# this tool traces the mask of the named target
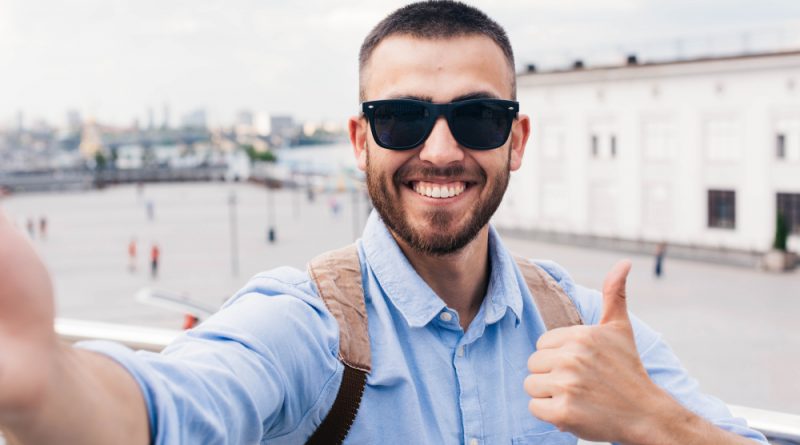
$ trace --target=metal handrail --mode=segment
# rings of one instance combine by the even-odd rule
[[[85,340],[106,340],[118,342],[134,349],[142,349],[157,352],[161,350],[174,340],[183,331],[157,328],[80,320],[57,318],[55,322],[55,330],[62,339],[72,343]],[[763,433],[769,439],[782,441],[786,443],[800,444],[800,416],[791,414],[752,408],[733,405],[728,405],[734,416],[746,419],[750,427]]]

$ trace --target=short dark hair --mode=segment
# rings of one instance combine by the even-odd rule
[[[493,40],[503,52],[511,71],[512,100],[516,98],[515,66],[513,52],[510,42],[504,29],[484,13],[476,8],[458,1],[448,0],[429,0],[410,4],[398,9],[377,24],[363,41],[359,55],[359,91],[360,101],[366,100],[363,79],[363,72],[375,48],[386,38],[395,35],[408,35],[416,38],[431,39],[441,39],[474,35],[485,36]]]

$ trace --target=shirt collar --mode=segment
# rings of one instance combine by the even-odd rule
[[[376,211],[372,211],[364,230],[362,244],[367,262],[388,299],[393,303],[411,327],[421,327],[426,325],[445,308],[445,304],[418,274],[406,257]],[[513,259],[506,250],[494,228],[490,226],[489,249],[491,269],[486,298],[483,303],[485,311],[485,324],[491,324],[502,318],[509,307],[516,316],[518,324],[521,316],[522,300]]]
[[[490,223],[489,230],[489,252],[491,264],[490,278],[486,297],[488,301],[484,301],[486,308],[486,324],[493,324],[502,318],[506,314],[506,309],[510,308],[516,318],[515,324],[519,324],[522,314],[522,295],[520,287],[525,282],[520,280],[514,258],[506,248],[494,227]]]

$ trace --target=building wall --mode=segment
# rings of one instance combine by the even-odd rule
[[[531,116],[532,133],[521,169],[512,175],[507,197],[495,217],[495,224],[502,227],[732,249],[763,250],[770,247],[774,234],[777,192],[800,193],[800,52],[689,62],[519,75],[518,94],[522,113]],[[708,190],[735,190],[735,228],[711,228],[708,224]],[[784,159],[776,158],[776,135],[779,131],[789,135]]]

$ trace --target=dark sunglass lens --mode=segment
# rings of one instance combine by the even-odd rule
[[[460,106],[454,109],[452,113],[451,131],[459,142],[468,147],[478,149],[489,149],[498,147],[503,144],[508,137],[512,117],[506,107],[498,103],[486,102],[475,102]]]
[[[377,105],[374,111],[374,129],[380,144],[392,148],[410,148],[418,144],[425,134],[428,115],[426,108],[419,104],[404,102],[391,102]]]

